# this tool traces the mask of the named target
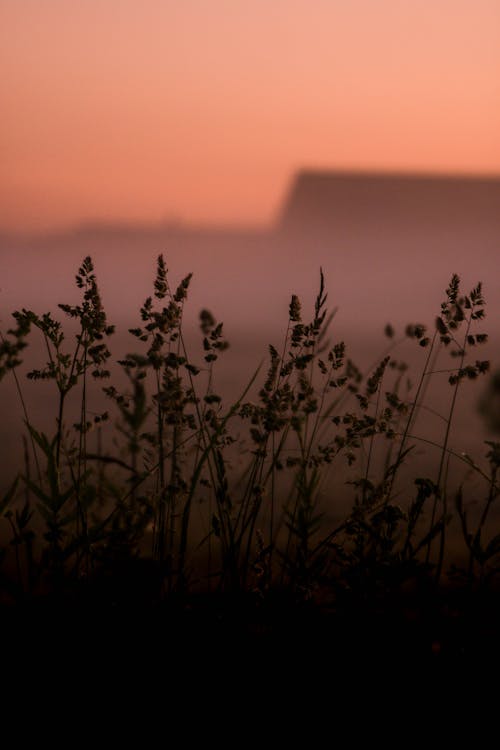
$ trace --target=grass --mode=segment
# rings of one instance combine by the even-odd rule
[[[428,642],[439,651],[444,637],[435,630],[458,614],[466,621],[472,600],[477,613],[478,596],[491,617],[499,569],[500,537],[490,520],[499,494],[500,443],[489,442],[483,463],[450,449],[454,418],[464,384],[488,373],[490,363],[476,356],[487,337],[482,328],[485,306],[481,283],[465,295],[453,274],[432,326],[410,324],[404,333],[421,353],[421,366],[412,386],[407,365],[394,356],[400,342],[391,325],[386,326],[387,350],[368,372],[362,373],[348,357],[345,342],[332,342],[323,272],[310,318],[304,318],[299,298],[292,294],[281,348],[270,345],[268,362],[256,367],[238,398],[228,405],[217,389],[217,372],[228,346],[223,327],[207,309],[199,315],[200,351],[189,353],[182,319],[192,274],[172,288],[163,256],[158,257],[152,292],[140,309],[138,326],[130,330],[132,354],[113,364],[109,347],[115,328],[108,323],[91,258],[85,258],[75,278],[82,297],[79,305],[58,305],[66,322],[25,309],[14,313],[14,326],[1,335],[0,377],[14,377],[25,422],[24,467],[0,502],[0,582],[4,608],[49,601],[52,606],[76,606],[80,613],[89,608],[133,607],[136,612],[162,611],[173,622],[209,621],[220,629],[244,624],[246,632],[263,634],[303,613],[317,631],[332,623],[354,633],[365,615],[382,617],[381,633],[396,635],[385,619],[397,613],[398,629],[428,622],[430,601],[440,615]],[[53,433],[45,432],[31,420],[18,369],[31,336],[42,337],[46,361],[28,373],[28,379],[50,382],[58,398]],[[415,421],[425,422],[427,386],[444,370],[449,381],[449,398],[440,415],[444,430],[441,442],[415,435]],[[483,485],[482,499],[468,504],[466,484],[454,481],[457,465],[465,465]],[[416,444],[438,452],[436,473],[425,476],[414,456]],[[448,553],[448,528],[454,517],[462,532],[462,552],[455,561]],[[109,400],[109,409],[98,414],[92,402],[98,383]],[[77,408],[78,422],[68,425],[68,415]]]

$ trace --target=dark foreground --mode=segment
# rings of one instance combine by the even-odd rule
[[[89,589],[75,597],[47,596],[3,606],[0,610],[1,631],[4,654],[15,664],[23,663],[65,672],[99,673],[102,679],[112,679],[117,673],[174,674],[173,670],[210,670],[207,674],[225,674],[227,679],[280,674],[283,669],[314,675],[376,667],[382,671],[423,669],[456,666],[482,666],[500,661],[500,597],[497,591],[444,587],[437,590],[430,588],[396,595],[387,594],[369,602],[353,595],[315,601],[277,590],[268,591],[264,597],[256,594],[233,595],[212,593],[168,598],[155,602],[136,596],[114,597]]]

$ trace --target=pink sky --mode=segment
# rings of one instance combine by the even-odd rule
[[[119,219],[147,221],[175,218],[191,222],[265,223],[273,219],[295,168],[312,167],[460,172],[500,172],[500,2],[491,0],[140,0],[0,0],[0,160],[0,228],[31,230],[66,225],[88,219]]]

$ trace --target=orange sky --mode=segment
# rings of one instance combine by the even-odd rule
[[[294,169],[301,166],[500,172],[500,0],[235,0],[0,0],[0,163],[0,228],[34,230],[90,219],[156,220],[173,217],[192,222],[267,222],[274,216]]]

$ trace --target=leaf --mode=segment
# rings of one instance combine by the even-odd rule
[[[35,441],[39,446],[46,456],[51,455],[52,451],[52,447],[55,443],[55,438],[51,446],[48,437],[43,433],[39,433],[29,422],[25,421],[25,423],[31,435]]]
[[[427,546],[435,537],[441,533],[446,525],[450,519],[448,516],[447,518],[439,520],[425,536],[421,540],[416,547],[414,551],[415,555],[421,550]]]
[[[3,515],[10,503],[15,497],[19,480],[19,476],[17,476],[11,486],[3,497],[0,502],[0,516]]]
[[[32,481],[25,477],[24,480],[29,489],[37,496],[46,507],[51,508],[52,506],[52,498],[44,493],[42,489]]]
[[[486,547],[484,551],[484,556],[487,560],[500,552],[500,534],[498,534],[492,538]]]
[[[22,530],[27,526],[33,514],[30,508],[29,501],[26,501],[23,506],[22,511],[16,511],[16,521],[19,529]]]

